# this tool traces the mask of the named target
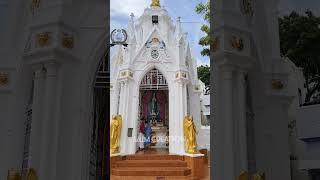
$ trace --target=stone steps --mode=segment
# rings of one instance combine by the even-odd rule
[[[173,155],[130,155],[125,157],[126,160],[179,160],[183,161],[184,159],[184,157],[183,156]]]
[[[191,174],[191,169],[190,169],[186,167],[118,167],[112,169],[112,175],[119,176],[187,176]]]
[[[115,167],[187,167],[187,162],[186,162],[179,160],[123,160],[125,161],[120,161],[115,164]]]
[[[183,180],[183,177],[189,177],[191,174],[191,169],[187,167],[187,162],[185,162],[183,156],[173,155],[131,155],[120,158],[122,159],[117,161],[112,165],[111,174],[112,176],[117,177],[121,179],[121,177],[143,177],[147,178],[150,177],[162,179],[162,177],[168,178],[169,177],[175,179],[179,179],[174,177],[181,177]]]

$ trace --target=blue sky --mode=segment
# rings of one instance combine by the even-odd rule
[[[200,54],[202,47],[198,43],[199,39],[205,34],[200,30],[201,25],[205,23],[202,17],[195,13],[195,8],[197,4],[201,2],[205,3],[208,0],[160,0],[162,6],[164,6],[168,11],[174,22],[176,18],[180,16],[182,23],[184,31],[188,33],[188,38],[192,51],[194,58],[196,58],[198,65],[209,64],[209,57],[204,57]],[[135,13],[135,18],[137,18],[142,14],[144,9],[150,5],[151,0],[111,0],[111,29],[120,28],[126,28],[131,12]],[[290,12],[294,9],[302,10],[306,9],[310,9],[317,12],[315,13],[320,16],[320,0],[280,0],[279,6],[279,10],[281,13]]]

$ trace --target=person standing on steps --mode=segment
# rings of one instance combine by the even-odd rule
[[[145,132],[143,131],[145,131],[145,127],[144,118],[142,117],[140,121],[139,130],[138,140],[139,150],[143,150],[144,148],[144,144],[145,140],[144,136]]]

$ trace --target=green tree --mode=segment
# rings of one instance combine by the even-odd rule
[[[198,74],[198,78],[204,83],[205,83],[206,86],[209,86],[210,84],[210,67],[207,65],[202,65],[197,68]]]
[[[209,2],[205,3],[199,3],[196,7],[195,11],[199,14],[204,16],[204,20],[208,23],[203,25],[202,25],[201,29],[206,35],[199,40],[199,44],[205,48],[200,53],[204,56],[210,56],[210,51],[209,47],[211,39],[209,35],[210,33],[210,28],[208,24],[210,24],[210,0],[207,1]]]
[[[280,37],[281,55],[288,58],[299,67],[303,67],[303,72],[306,80],[305,85],[307,92],[305,102],[310,102],[315,95],[319,94],[320,90],[320,18],[313,15],[312,11],[307,11],[305,15],[301,15],[295,12],[293,12],[289,15],[279,18],[279,29]]]

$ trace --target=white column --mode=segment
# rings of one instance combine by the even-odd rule
[[[119,110],[119,114],[121,114],[122,118],[122,127],[120,141],[120,152],[121,154],[125,154],[126,152],[126,141],[127,137],[126,128],[126,120],[124,114],[125,116],[125,112],[126,96],[125,98],[126,87],[125,82],[120,82],[121,86],[120,95]]]
[[[110,107],[111,105],[110,110],[111,110],[110,112],[110,116],[118,114],[119,100],[119,96],[121,84],[120,83],[118,84],[114,84],[110,94]]]
[[[173,117],[175,118],[168,120],[171,121],[175,121],[169,124],[174,126],[169,126],[170,129],[172,129],[172,135],[169,136],[173,136],[173,137],[175,141],[173,142],[169,142],[170,148],[173,151],[170,153],[182,154],[180,155],[185,154],[183,137],[183,121],[184,117],[186,114],[186,87],[185,83],[181,80],[177,80],[176,83],[176,92],[174,92],[176,96],[175,97],[175,101],[173,101],[173,106],[174,112]]]
[[[239,102],[238,108],[239,106],[238,130],[239,136],[238,134],[239,140],[238,139],[239,151],[239,166],[237,174],[241,174],[241,171],[246,171],[248,170],[247,145],[247,131],[246,112],[246,99],[245,80],[245,72],[241,71],[239,71],[237,76],[238,86],[238,104]]]
[[[34,89],[33,94],[32,115],[32,119],[30,137],[30,142],[29,147],[30,149],[29,154],[30,152],[29,163],[29,167],[31,167],[38,171],[40,167],[40,163],[41,143],[41,129],[43,105],[43,93],[44,79],[44,75],[43,66],[41,65],[36,65],[32,67],[34,72]]]
[[[224,162],[218,162],[222,164],[223,164],[224,178],[226,180],[231,180],[235,179],[236,175],[233,173],[235,173],[234,164],[234,157],[235,153],[234,142],[235,142],[234,137],[234,129],[233,116],[234,112],[233,105],[233,71],[229,69],[227,69],[222,71],[223,80],[222,87],[224,88],[220,95],[219,95],[221,99],[220,100],[224,99],[224,103],[220,103],[219,105],[223,105],[224,114],[222,114],[222,119],[220,119],[224,121],[224,141],[223,147],[224,155]]]
[[[59,120],[56,119],[57,107],[57,103],[56,105],[57,99],[57,69],[58,65],[53,62],[45,64],[46,71],[45,90],[44,103],[45,101],[44,108],[44,112],[42,128],[42,141],[41,164],[40,162],[41,167],[39,171],[39,178],[42,179],[44,178],[50,180],[54,180],[55,173],[56,167],[56,157],[58,142],[58,135],[57,133]]]
[[[175,95],[176,91],[176,87],[174,86],[172,86],[169,90],[169,122],[168,120],[169,128],[169,137],[171,138],[173,137],[175,132],[173,127],[175,127],[176,109],[175,102],[176,104],[176,99]],[[174,145],[173,143],[169,141],[169,151],[170,153],[174,153]]]

